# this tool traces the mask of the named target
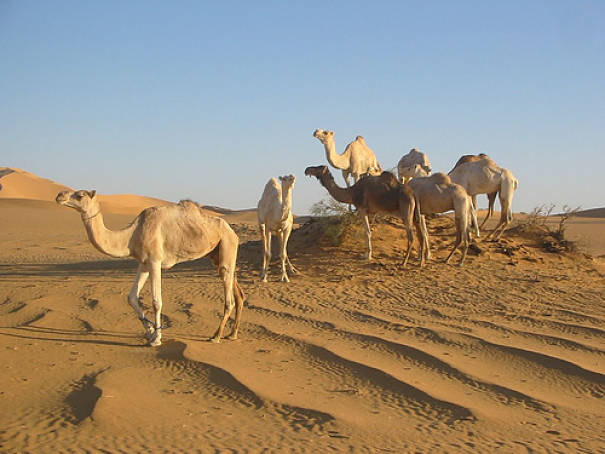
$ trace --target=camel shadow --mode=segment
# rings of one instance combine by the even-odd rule
[[[32,326],[18,326],[14,327],[8,326],[0,327],[0,336],[4,336],[21,339],[43,341],[59,342],[108,346],[133,347],[137,348],[146,347],[142,337],[132,333],[97,331],[84,331],[65,329],[36,327]],[[140,341],[136,343],[113,339],[135,339]],[[83,337],[94,336],[102,337],[108,339],[92,339]]]
[[[31,277],[38,276],[51,277],[98,276],[99,274],[108,275],[134,276],[138,267],[138,262],[133,259],[107,259],[109,260],[86,261],[67,263],[23,264],[14,264],[6,265],[0,264],[0,278],[7,277]],[[208,272],[209,271],[216,272],[212,262],[206,257],[188,262],[180,263],[165,272],[174,273]]]

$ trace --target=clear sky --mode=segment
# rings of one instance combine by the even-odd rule
[[[427,153],[435,171],[449,171],[460,155],[484,152],[512,171],[520,182],[513,204],[514,211],[529,211],[543,203],[588,207],[605,207],[605,1],[354,1],[52,1],[0,0],[0,166],[17,167],[75,188],[95,189],[102,193],[133,193],[173,200],[184,198],[234,209],[255,207],[269,177],[292,173],[298,178],[293,195],[293,212],[303,214],[326,194],[317,181],[303,176],[305,166],[327,163],[323,147],[311,134],[317,128],[334,130],[338,152],[358,134],[363,135],[384,169],[394,168],[401,156],[414,146]]]

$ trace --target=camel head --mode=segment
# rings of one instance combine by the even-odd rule
[[[420,164],[415,164],[402,169],[404,173],[411,177],[425,177],[429,175],[429,173],[424,170]]]
[[[313,176],[320,180],[321,180],[321,177],[330,173],[327,166],[323,165],[319,166],[311,166],[306,168],[305,171],[305,175],[308,176]]]
[[[281,182],[283,186],[290,188],[294,186],[295,180],[295,176],[290,174],[291,175],[280,176],[279,179]]]
[[[329,143],[329,141],[333,141],[334,137],[334,132],[332,131],[328,131],[320,129],[316,129],[313,134],[313,136],[317,138],[321,143],[325,145]]]
[[[99,211],[99,206],[95,190],[90,191],[84,190],[73,191],[67,190],[59,193],[55,199],[58,204],[72,208],[83,214],[90,214]]]

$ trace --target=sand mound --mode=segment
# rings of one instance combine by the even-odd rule
[[[28,199],[48,201],[54,201],[58,192],[65,190],[72,189],[48,179],[41,178],[33,174],[20,169],[4,167],[0,167],[0,198]]]
[[[605,218],[605,207],[603,208],[598,208],[583,210],[576,213],[577,218],[578,217],[593,218]]]
[[[0,167],[0,199],[17,199],[21,200],[54,201],[58,193],[65,190],[71,190],[72,188],[55,182],[49,179],[42,178],[24,170],[6,167]],[[129,194],[99,194],[99,200],[104,213],[129,214],[137,214],[144,209],[152,206],[172,204],[172,202],[156,198]],[[208,215],[217,215],[212,210],[204,209]]]

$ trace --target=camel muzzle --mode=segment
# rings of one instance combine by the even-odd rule
[[[69,201],[69,191],[63,191],[57,194],[56,199],[55,198],[56,203],[63,205],[68,199]]]

